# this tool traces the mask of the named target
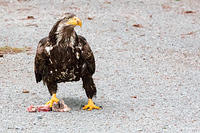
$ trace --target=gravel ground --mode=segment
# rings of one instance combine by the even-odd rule
[[[31,47],[32,51],[24,53],[4,55],[4,58],[0,58],[0,132],[77,132],[187,132],[200,132],[200,42],[200,0],[106,0],[92,0],[83,1],[79,0],[60,0],[56,1],[44,0],[27,1],[19,0],[0,0],[0,46]],[[80,106],[87,103],[87,98],[80,82],[68,83],[59,84],[58,98],[63,99],[73,111],[62,113],[49,112],[47,113],[27,113],[26,108],[32,104],[37,105],[41,105],[50,99],[47,88],[42,83],[36,84],[33,69],[34,56],[38,41],[43,37],[47,36],[52,26],[64,12],[74,12],[77,16],[83,20],[83,28],[76,28],[77,33],[85,36],[93,49],[96,58],[97,70],[94,78],[98,89],[97,98],[93,100],[99,105],[103,106],[102,110],[85,111],[80,109]],[[22,89],[30,91],[29,93],[22,93]],[[34,16],[34,19],[27,19],[27,16]]]

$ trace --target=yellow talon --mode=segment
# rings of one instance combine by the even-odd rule
[[[99,109],[97,110],[102,109],[100,107],[96,106],[92,100],[93,99],[88,99],[88,104],[83,107],[82,109],[84,110],[88,109],[88,111],[90,111],[94,109]]]
[[[51,100],[46,103],[45,105],[50,105],[50,107],[52,107],[54,102],[58,103],[59,99],[57,97],[56,99],[56,94],[53,94]]]

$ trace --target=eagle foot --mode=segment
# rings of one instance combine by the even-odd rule
[[[56,96],[56,94],[53,94],[51,100],[46,103],[45,105],[50,105],[48,106],[52,107],[54,102],[58,103],[59,100]]]
[[[94,109],[98,109],[97,110],[101,109],[101,107],[96,106],[92,100],[93,99],[88,99],[88,104],[83,107],[82,109],[84,110],[88,109],[86,110],[90,111]]]

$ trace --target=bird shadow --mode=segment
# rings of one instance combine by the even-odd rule
[[[61,98],[63,99],[65,104],[73,110],[80,110],[83,106],[84,105],[85,105],[87,101],[83,99],[71,97],[66,97],[68,98]]]

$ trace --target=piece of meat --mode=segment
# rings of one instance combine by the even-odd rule
[[[28,110],[26,111],[31,112],[37,112],[37,107],[35,107],[32,105],[26,109]]]
[[[29,107],[27,109],[28,112],[47,112],[51,111],[56,112],[67,112],[71,110],[71,108],[70,108],[65,104],[63,100],[61,100],[57,103],[54,102],[54,103],[51,109],[49,105],[35,106],[32,105]]]
[[[67,112],[71,110],[71,108],[70,108],[65,104],[63,100],[61,100],[57,103],[54,103],[52,107],[52,111],[57,112]]]
[[[38,112],[46,112],[51,111],[51,109],[49,105],[46,105],[42,106],[38,106],[37,109]]]

